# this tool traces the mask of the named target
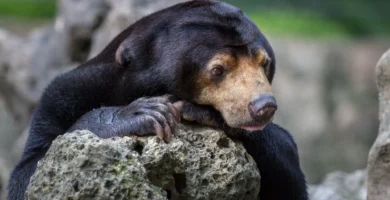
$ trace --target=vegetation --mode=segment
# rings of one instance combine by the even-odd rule
[[[12,17],[25,19],[27,20],[33,18],[50,18],[54,16],[55,15],[56,1],[54,0],[0,0],[0,17]]]
[[[390,1],[386,0],[330,0],[326,1],[320,0],[223,0],[243,9],[259,23],[260,27],[264,27],[264,32],[270,31],[282,34],[299,34],[317,37],[318,36],[349,36],[353,37],[372,36],[390,36],[390,12],[387,11],[390,7]]]
[[[300,13],[287,10],[288,11],[270,11],[264,12],[260,14],[255,12],[253,13],[249,13],[249,17],[259,26],[263,33],[267,35],[274,34],[278,35],[301,36],[311,36],[325,38],[344,37],[349,36],[348,31],[342,24],[326,19],[324,19],[319,16],[308,13]]]

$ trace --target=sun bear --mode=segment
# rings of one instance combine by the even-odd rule
[[[254,23],[240,10],[228,4],[216,1],[196,0],[175,5],[142,18],[121,33],[98,55],[71,71],[55,78],[46,89],[34,113],[28,138],[22,158],[13,171],[9,183],[9,200],[22,200],[31,176],[35,171],[37,162],[43,157],[56,137],[70,131],[78,129],[87,129],[104,138],[137,135],[156,135],[167,142],[172,139],[175,126],[183,119],[223,129],[230,136],[242,142],[248,152],[255,160],[261,173],[261,190],[258,199],[267,200],[308,200],[305,178],[301,170],[296,145],[292,137],[286,130],[271,122],[277,107],[272,91],[271,84],[275,71],[275,56],[269,43]]]

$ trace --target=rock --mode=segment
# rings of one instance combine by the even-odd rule
[[[65,45],[62,47],[67,53],[66,57],[72,61],[77,62],[84,62],[87,58],[90,52],[92,43],[92,38],[96,31],[102,24],[110,8],[108,4],[105,0],[80,0],[76,1],[72,0],[59,0],[59,10],[55,22],[55,29],[60,33],[64,34],[61,39],[64,39]]]
[[[270,42],[274,49],[276,56],[277,67],[272,89],[279,106],[274,121],[288,130],[293,134],[298,146],[302,168],[307,178],[310,183],[319,183],[327,173],[338,170],[345,171],[352,171],[366,167],[367,153],[376,137],[376,133],[378,129],[378,122],[377,118],[378,106],[373,63],[377,62],[380,56],[388,47],[389,41],[378,42],[362,40],[336,41],[311,40],[300,38],[276,38],[270,37]]]
[[[59,3],[57,16],[54,23],[33,31],[25,38],[18,38],[12,34],[7,34],[0,30],[0,53],[2,47],[1,43],[4,43],[3,48],[6,55],[0,57],[0,76],[5,69],[4,81],[9,85],[7,91],[12,91],[16,94],[8,95],[11,98],[19,98],[23,105],[22,108],[28,107],[29,111],[23,111],[21,116],[26,116],[28,120],[31,109],[38,101],[44,89],[51,80],[59,74],[69,70],[80,63],[86,60],[89,53],[91,42],[94,32],[100,25],[108,9],[106,4],[101,0],[84,0],[80,1],[66,0],[61,0]]]
[[[0,154],[11,163],[15,163],[21,157],[15,157],[8,150],[14,148],[14,144],[20,136],[20,134],[29,122],[31,114],[44,89],[54,77],[75,67],[74,65],[64,65],[69,62],[63,55],[60,46],[65,46],[61,37],[62,32],[57,34],[53,27],[46,27],[46,28],[34,31],[30,34],[28,38],[19,38],[5,31],[0,31],[0,134],[3,139],[0,142]]]
[[[23,130],[28,123],[32,110],[38,101],[44,89],[47,85],[55,76],[68,70],[73,68],[69,66],[71,62],[67,59],[62,48],[65,44],[64,39],[61,34],[56,32],[53,27],[47,27],[34,31],[26,38],[20,38],[11,33],[4,31],[0,31],[0,108],[4,104],[5,109],[0,111],[0,117],[4,111],[6,113],[3,121],[7,123],[4,127],[12,128],[12,131],[4,131],[0,130],[0,132],[6,140],[2,140],[7,144],[5,148],[13,148],[8,145],[12,144],[12,138],[17,138],[19,133]]]
[[[70,0],[58,0],[58,4],[59,10],[57,14],[56,21],[56,26],[59,28],[70,30],[71,35],[76,38],[91,38],[95,30],[99,27],[106,16],[108,11],[110,8],[108,4],[105,0],[76,0],[78,1]]]
[[[7,163],[5,158],[4,160],[0,155],[0,200],[6,199],[6,193],[7,183],[10,172],[10,168]]]
[[[15,77],[13,62],[13,58],[18,56],[16,54],[18,50],[22,49],[24,40],[22,38],[18,37],[7,31],[0,29],[0,135],[2,139],[0,141],[0,156],[6,159],[10,157],[8,151],[12,146],[13,142],[18,138],[18,133],[22,131],[29,118],[29,102],[17,91],[17,87],[11,79],[11,77]],[[19,78],[23,77],[25,73],[22,69],[19,73]],[[19,60],[23,60],[23,58],[18,57]]]
[[[367,200],[386,200],[390,198],[390,126],[390,49],[382,57],[379,61],[377,65],[376,71],[377,79],[377,84],[379,92],[379,118],[380,122],[379,133],[377,138],[370,151],[368,161],[368,177],[367,181],[368,187],[368,193]]]
[[[168,145],[157,137],[133,137],[102,139],[87,131],[78,131],[58,137],[54,142],[43,160],[39,162],[36,173],[32,176],[26,195],[27,199],[94,199],[169,199],[191,200],[202,199],[225,200],[230,199],[234,200],[239,199],[247,200],[256,199],[260,186],[260,176],[255,162],[240,143],[236,143],[229,139],[223,132],[207,128],[179,125],[176,136]]]
[[[110,9],[100,28],[96,32],[93,39],[92,44],[91,51],[89,56],[90,58],[95,56],[116,36],[126,28],[136,21],[142,17],[147,15],[158,10],[172,5],[176,3],[183,2],[184,0],[124,0],[104,0]]]
[[[25,128],[19,136],[13,143],[13,145],[11,151],[12,152],[8,152],[11,156],[10,161],[11,159],[11,163],[17,163],[20,159],[22,155],[24,150],[25,144],[27,140],[29,132],[29,128],[31,127],[27,126],[29,127]]]
[[[366,174],[366,170],[359,170],[350,174],[341,172],[333,172],[327,175],[324,181],[320,185],[314,186],[310,186],[309,189],[310,199],[313,200],[365,200],[367,192],[365,182]]]
[[[0,76],[4,76],[12,90],[29,106],[35,105],[44,89],[51,80],[57,75],[68,70],[86,60],[91,53],[92,45],[95,52],[100,52],[111,39],[133,22],[148,13],[172,4],[179,0],[152,1],[130,0],[59,0],[58,7],[58,12],[54,23],[33,31],[29,34],[27,38],[19,38],[10,34],[0,30]],[[105,31],[110,31],[111,34],[101,34]],[[1,52],[5,52],[3,57]]]

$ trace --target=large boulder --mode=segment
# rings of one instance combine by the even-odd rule
[[[0,141],[0,156],[6,159],[10,157],[10,156],[6,149],[11,149],[13,143],[18,137],[18,133],[22,131],[29,118],[28,113],[30,109],[26,99],[17,91],[17,87],[12,80],[23,79],[26,75],[26,71],[21,69],[16,75],[14,71],[18,71],[13,64],[13,59],[23,60],[23,55],[17,55],[17,51],[23,48],[24,40],[5,30],[0,29],[0,135],[2,139]]]
[[[389,41],[376,42],[368,40],[344,40],[338,41],[314,40],[299,38],[278,38],[270,37],[270,42],[274,49],[276,56],[277,67],[273,87],[274,94],[278,104],[278,110],[275,116],[275,122],[281,125],[292,133],[298,145],[302,168],[310,183],[317,183],[328,173],[334,171],[352,171],[366,167],[367,153],[375,139],[378,128],[378,122],[377,118],[378,106],[374,72],[376,63],[382,54],[388,47]]]
[[[384,54],[380,60],[377,65],[376,71],[377,77],[377,84],[379,92],[379,116],[380,124],[379,133],[376,140],[371,149],[369,154],[368,165],[368,177],[367,181],[368,185],[368,200],[388,200],[390,197],[390,50]]]
[[[39,162],[36,173],[32,176],[26,195],[27,199],[33,200],[70,199],[171,199],[189,200],[206,199],[221,200],[246,200],[257,199],[260,186],[260,176],[255,162],[239,142],[234,142],[226,136],[223,132],[212,129],[185,125],[180,125],[176,132],[176,137],[168,144],[156,137],[132,137],[101,139],[97,137],[92,133],[87,131],[78,131],[58,137],[53,143],[45,158]]]
[[[10,171],[10,169],[6,162],[7,161],[0,156],[0,200],[6,199],[6,186],[7,186],[6,182],[7,182]]]
[[[335,172],[329,173],[321,184],[309,187],[310,199],[313,200],[365,200],[367,192],[366,187],[365,181],[366,177],[366,170],[359,170],[349,174],[342,172]]]

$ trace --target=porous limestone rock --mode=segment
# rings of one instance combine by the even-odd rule
[[[382,57],[379,61],[377,65],[376,71],[377,79],[377,84],[379,92],[379,118],[380,122],[379,133],[376,140],[371,149],[369,154],[368,163],[368,179],[367,177],[368,193],[367,200],[386,200],[390,199],[390,49]]]
[[[43,160],[39,162],[37,170],[31,179],[29,187],[26,193],[26,198],[30,200],[75,199],[156,199],[205,200],[209,199],[216,200],[256,200],[259,192],[260,184],[260,176],[255,161],[246,151],[241,143],[232,141],[222,132],[214,129],[197,127],[192,125],[180,125],[176,131],[176,136],[169,144],[156,137],[132,137],[101,139],[97,137],[92,133],[87,131],[77,131],[60,136],[56,139]]]

